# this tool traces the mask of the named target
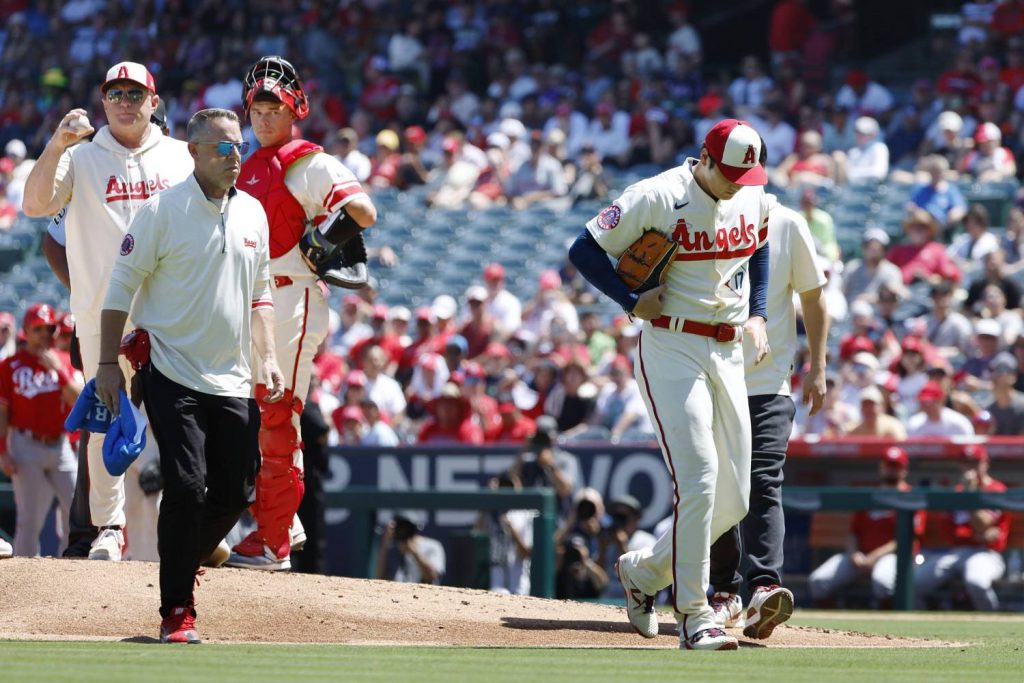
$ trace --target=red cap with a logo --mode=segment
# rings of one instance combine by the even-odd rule
[[[725,119],[716,124],[706,135],[704,142],[709,154],[719,167],[722,173],[730,182],[741,185],[761,186],[767,184],[767,175],[764,168],[759,162],[761,151],[761,139],[758,133],[748,122],[734,119]]]
[[[156,89],[154,78],[147,68],[141,64],[133,62],[121,62],[111,67],[107,72],[104,82],[101,86],[101,91],[105,93],[112,82],[126,80],[131,81],[140,85],[155,93]]]
[[[909,460],[908,455],[904,449],[896,446],[893,446],[886,449],[883,453],[882,459],[884,463],[905,467],[909,465]]]

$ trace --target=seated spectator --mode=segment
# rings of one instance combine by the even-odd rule
[[[481,171],[480,167],[461,157],[459,153],[461,146],[458,140],[448,136],[442,144],[443,154],[441,163],[431,171],[427,185],[429,189],[427,200],[428,206],[451,209],[461,208],[468,199],[475,187]]]
[[[376,138],[376,146],[371,165],[371,170],[368,180],[371,187],[378,189],[396,186],[399,167],[401,163],[401,156],[398,151],[400,146],[400,141],[397,133],[389,129],[384,129],[379,132]]]
[[[565,136],[566,153],[571,157],[575,157],[579,152],[585,141],[588,127],[588,121],[586,116],[573,108],[572,100],[565,98],[556,105],[553,115],[544,123],[543,134],[546,140],[554,130],[560,130]]]
[[[856,145],[856,133],[854,129],[854,119],[848,107],[833,104],[825,107],[826,119],[821,125],[822,131],[822,142],[824,153],[832,155],[842,153]],[[838,182],[838,174],[835,178]]]
[[[957,51],[954,60],[953,67],[939,75],[936,88],[939,94],[946,97],[952,96],[958,98],[962,101],[969,101],[976,97],[980,92],[981,81],[975,69],[972,51],[968,49]]]
[[[996,124],[989,122],[979,124],[974,136],[975,148],[964,156],[963,163],[963,171],[980,182],[992,182],[1012,179],[1016,174],[1017,169],[1013,152],[1001,145],[1002,139],[1002,133]]]
[[[861,390],[860,397],[860,404],[861,420],[846,432],[848,436],[867,436],[884,438],[896,441],[906,440],[906,431],[901,421],[884,411],[884,398],[880,390],[875,386],[870,386]]]
[[[1024,32],[1024,3],[1019,0],[1008,0],[998,4],[993,12],[990,27],[991,32],[996,40],[1005,41]]]
[[[509,144],[508,137],[499,132],[494,132],[487,136],[486,156],[488,164],[481,172],[477,179],[476,184],[470,196],[470,204],[477,209],[485,209],[493,205],[503,205],[506,200],[504,189],[509,177],[509,165],[506,154]]]
[[[626,431],[631,429],[652,432],[653,428],[633,373],[632,362],[624,356],[615,356],[609,368],[609,381],[599,391],[594,412],[589,421],[593,425],[603,426],[609,430],[612,443],[618,442]]]
[[[408,583],[421,583],[439,585],[446,571],[446,557],[443,545],[435,539],[422,535],[420,526],[408,516],[403,514],[396,514],[384,529],[379,546],[377,566],[377,579]]]
[[[601,365],[606,355],[614,353],[615,341],[602,327],[601,315],[594,311],[581,312],[580,319],[580,325],[589,354],[591,366]]]
[[[434,347],[434,320],[430,307],[422,306],[415,310],[415,335],[404,348],[395,373],[395,377],[403,386],[407,386],[412,376],[416,365],[421,355]]]
[[[882,85],[870,79],[867,73],[858,69],[853,69],[847,75],[846,82],[836,95],[835,104],[861,116],[876,117],[884,116],[892,107],[894,103],[894,99],[890,92]]]
[[[556,598],[564,599],[596,598],[601,596],[609,582],[609,576],[600,563],[599,540],[602,532],[601,521],[604,515],[603,499],[596,490],[588,487],[579,491],[574,497],[574,504],[564,526],[556,537],[558,555],[556,563]]]
[[[962,366],[962,371],[965,375],[962,381],[970,392],[990,389],[990,381],[989,368],[992,361],[999,352],[1002,341],[1002,328],[998,321],[990,319],[980,319],[975,322],[974,329],[975,341],[967,359]]]
[[[498,403],[499,422],[485,433],[485,442],[490,443],[512,443],[519,444],[536,432],[536,426],[533,420],[523,415],[513,401]]]
[[[611,524],[602,530],[599,542],[598,559],[610,580],[602,594],[603,598],[624,597],[624,591],[617,574],[615,566],[620,556],[626,553],[653,547],[657,539],[653,535],[638,528],[643,514],[643,508],[637,499],[629,495],[623,495],[612,500],[607,507],[608,514],[611,519]]]
[[[737,116],[744,119],[752,117],[765,104],[766,96],[773,86],[772,80],[764,71],[759,59],[753,55],[749,55],[743,58],[741,65],[741,75],[729,84],[728,92]]]
[[[524,209],[536,203],[543,202],[565,196],[568,190],[562,166],[556,159],[549,154],[541,133],[535,130],[530,138],[530,157],[514,172],[510,175],[505,186],[505,193],[515,209]]]
[[[778,65],[785,61],[800,58],[806,42],[811,33],[817,25],[817,21],[809,9],[805,0],[781,0],[773,7],[769,29],[769,45],[772,55],[773,64]]]
[[[849,262],[844,269],[843,290],[846,297],[851,302],[862,298],[866,301],[875,301],[880,288],[884,286],[895,292],[905,293],[902,273],[897,266],[885,258],[885,250],[890,242],[889,234],[878,228],[865,229],[862,245],[862,257]]]
[[[530,560],[533,543],[533,522],[536,512],[532,510],[511,510],[504,512],[479,512],[475,528],[488,534],[490,543],[490,591],[516,595],[530,595]],[[506,472],[488,481],[489,490],[502,489],[520,491],[523,485],[513,473]]]
[[[398,169],[397,186],[403,189],[413,186],[425,184],[429,178],[429,165],[424,158],[424,153],[427,137],[425,130],[420,125],[407,126],[403,133],[406,144],[404,151],[401,155]]]
[[[336,133],[336,143],[332,151],[333,155],[343,163],[355,176],[362,183],[366,182],[372,172],[372,161],[358,147],[358,135],[353,128],[343,128]]]
[[[982,0],[975,2],[965,2],[960,9],[962,20],[957,36],[958,43],[963,46],[971,46],[976,44],[985,45],[989,40],[989,34],[990,26],[997,4],[994,0]]]
[[[1000,324],[1001,332],[1000,346],[1007,346],[1017,339],[1021,332],[1024,325],[1019,311],[1007,309],[1005,295],[999,286],[991,284],[985,287],[983,294],[981,315],[995,321]]]
[[[945,406],[946,392],[937,381],[929,381],[919,392],[917,398],[922,411],[910,416],[907,432],[909,437],[940,437],[973,436],[975,432],[970,420],[960,413]]]
[[[817,414],[805,418],[801,431],[806,435],[814,435],[822,437],[835,437],[844,435],[847,426],[859,420],[856,410],[841,400],[836,390],[837,378],[830,375],[826,380],[827,391],[822,408]]]
[[[558,432],[557,423],[551,416],[543,415],[536,420],[535,430],[524,442],[510,471],[517,476],[526,488],[540,487],[553,489],[558,497],[563,511],[567,511],[567,506],[579,479],[579,464],[576,456],[560,448],[557,442]]]
[[[483,274],[484,283],[488,293],[486,304],[487,311],[494,321],[497,338],[502,341],[507,340],[521,327],[522,305],[518,297],[506,288],[506,276],[504,267],[499,263],[489,263],[484,269]]]
[[[892,246],[887,253],[887,258],[902,270],[904,283],[908,285],[918,280],[923,280],[934,285],[946,280],[960,282],[961,273],[947,253],[944,245],[936,240],[938,229],[938,223],[932,214],[922,209],[916,209],[909,212],[903,225],[903,229],[910,243]]]
[[[926,350],[924,345],[919,337],[908,334],[901,342],[901,355],[895,373],[898,378],[897,392],[900,404],[904,407],[908,414],[916,413],[919,407],[917,397],[920,391],[929,380],[925,356]]]
[[[876,318],[875,308],[865,300],[856,300],[850,307],[853,328],[840,340],[840,360],[846,362],[851,361],[858,353],[865,352],[876,357],[880,363],[886,365],[899,355],[899,343],[894,333],[889,328]],[[862,388],[868,384],[863,383],[857,388]]]
[[[375,402],[386,415],[392,420],[397,420],[405,410],[406,402],[403,391],[397,381],[385,372],[389,363],[389,359],[383,348],[377,345],[372,345],[367,347],[363,354],[363,365],[362,369],[366,378],[366,396]]]
[[[953,308],[953,295],[955,287],[950,282],[941,282],[931,288],[932,307],[925,319],[926,323],[925,336],[941,355],[948,360],[961,357],[964,351],[971,344],[972,326],[968,319]]]
[[[441,444],[459,444],[478,445],[484,442],[482,428],[473,421],[470,401],[464,395],[458,384],[449,381],[444,386],[439,396],[427,403],[426,410],[429,416],[419,431],[416,442],[420,444],[436,443]]]
[[[388,361],[386,368],[390,374],[401,359],[403,351],[400,339],[388,329],[387,322],[389,315],[389,309],[384,304],[378,304],[373,306],[371,310],[370,325],[371,334],[352,345],[349,353],[348,360],[352,367],[361,368],[363,364],[364,351],[371,346],[378,346],[385,351]]]
[[[1001,250],[997,249],[985,255],[982,260],[983,266],[983,276],[971,283],[964,303],[965,309],[973,311],[980,311],[979,306],[983,298],[985,288],[989,285],[997,285],[1005,295],[1007,308],[1014,309],[1021,308],[1021,289],[1015,280],[1006,274],[1005,261],[1005,255]]]
[[[616,111],[615,107],[607,102],[600,102],[595,107],[595,115],[589,125],[585,142],[593,146],[603,163],[622,167],[626,161],[625,156],[628,152],[630,116],[624,111]]]
[[[443,350],[443,356],[449,372],[453,376],[457,373],[464,371],[467,362],[468,342],[465,337],[459,334],[453,334],[447,338]]]
[[[997,436],[1024,436],[1024,395],[1013,386],[1017,383],[1019,366],[1016,356],[1008,352],[1001,352],[994,358],[989,367],[993,388],[993,401],[987,408],[993,422],[991,434]]]
[[[817,191],[814,187],[805,187],[801,194],[801,207],[800,212],[808,223],[808,227],[814,240],[816,252],[830,263],[838,263],[841,258],[841,252],[836,238],[833,218],[829,213],[819,207]],[[831,281],[829,289],[833,289],[837,283]]]
[[[771,173],[772,182],[782,187],[792,187],[800,185],[829,186],[836,181],[836,166],[833,157],[823,152],[823,139],[820,133],[815,130],[805,130],[799,136],[795,152],[787,154]]]
[[[905,170],[915,168],[920,148],[925,138],[926,131],[921,110],[915,104],[904,107],[887,129],[885,140],[889,150],[890,160],[890,166],[894,169]]]
[[[771,165],[775,165],[779,160],[784,160],[796,150],[796,131],[784,118],[785,111],[782,103],[776,98],[765,103],[758,111],[751,121],[757,131],[761,134],[768,159]]]
[[[933,127],[929,129],[923,148],[924,154],[936,154],[945,158],[948,164],[948,170],[943,171],[948,180],[956,179],[962,166],[964,156],[970,147],[966,138],[962,135],[964,124],[962,117],[956,112],[948,110],[942,112],[937,118]]]
[[[573,359],[564,366],[558,380],[547,394],[544,403],[544,414],[555,417],[559,431],[563,433],[570,432],[575,428],[584,426],[590,419],[596,404],[597,389],[590,380],[589,371],[579,360]]]
[[[362,401],[360,405],[363,415],[365,426],[361,445],[366,446],[387,447],[387,448],[399,446],[400,441],[393,428],[382,419],[380,410],[375,402],[368,398]]]
[[[989,215],[987,209],[982,204],[974,204],[969,209],[964,219],[965,232],[955,237],[948,250],[961,269],[965,271],[970,270],[976,263],[980,263],[985,256],[993,251],[999,249],[999,242],[995,235],[989,231]]]
[[[1024,209],[1015,206],[1010,208],[1007,218],[1006,232],[1000,241],[1000,245],[1005,253],[1006,270],[1010,273],[1015,273],[1024,268]]]
[[[333,411],[332,418],[338,437],[338,446],[357,446],[362,445],[366,427],[362,409],[356,405],[345,405]]]
[[[852,184],[879,182],[885,179],[889,171],[889,153],[885,142],[879,139],[880,128],[876,120],[868,116],[861,116],[855,122],[856,144],[847,151],[845,158],[839,165],[839,178]]]
[[[575,308],[561,287],[562,281],[556,270],[545,270],[539,274],[537,295],[523,308],[523,328],[538,337],[550,337],[554,320],[560,320],[566,330],[572,333],[578,332],[579,326],[578,315]]]
[[[834,555],[810,574],[808,584],[812,599],[818,606],[832,601],[840,590],[862,577],[870,577],[873,597],[881,607],[890,607],[895,590],[896,576],[896,512],[891,510],[856,511],[851,520],[846,552]],[[904,449],[894,446],[885,450],[880,465],[879,487],[901,491],[913,490],[908,481],[909,459]],[[923,535],[926,517],[922,510],[914,514],[914,531],[916,539]]]
[[[468,308],[466,321],[459,330],[459,334],[466,339],[468,344],[466,354],[467,359],[474,359],[485,350],[493,335],[494,324],[485,306],[488,295],[487,291],[483,286],[475,285],[468,288],[465,296]]]
[[[688,21],[688,11],[685,5],[681,3],[675,3],[669,6],[668,12],[669,22],[673,30],[670,34],[667,43],[667,58],[670,66],[673,66],[673,60],[680,58],[686,58],[698,64],[702,58],[702,44],[698,31]]]
[[[609,185],[599,156],[591,143],[587,142],[580,147],[579,164],[575,177],[568,192],[573,205],[581,201],[589,199],[603,200],[609,193]]]
[[[447,365],[439,354],[428,352],[423,352],[417,357],[408,385],[405,389],[407,401],[406,414],[413,419],[419,419],[425,415],[427,404],[438,397],[446,384],[450,374]]]
[[[950,167],[947,158],[936,153],[921,159],[920,168],[928,174],[928,182],[917,187],[911,193],[908,211],[917,208],[926,210],[933,215],[942,229],[948,230],[961,221],[967,211],[967,205],[958,187],[946,179]]]
[[[997,611],[999,607],[998,599],[992,588],[992,583],[1002,577],[1006,568],[1002,554],[1006,549],[1009,535],[1010,519],[1005,510],[956,511],[942,516],[945,539],[951,548],[944,550],[925,550],[925,562],[915,569],[914,585],[920,599],[931,597],[941,590],[950,578],[957,576],[962,580],[974,609],[980,611]],[[979,443],[964,447],[961,481],[956,486],[956,491],[1004,492],[1007,486],[989,475],[989,462],[986,448]]]

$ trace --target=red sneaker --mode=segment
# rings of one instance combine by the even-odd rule
[[[263,554],[264,550],[264,543],[257,530],[253,531],[242,541],[235,546],[232,551],[239,554],[249,556],[259,556]]]
[[[160,642],[165,643],[182,643],[197,644],[202,642],[195,626],[196,612],[192,606],[174,607],[168,616],[162,619],[160,630]]]

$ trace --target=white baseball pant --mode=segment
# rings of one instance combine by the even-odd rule
[[[1005,562],[1001,554],[985,547],[959,547],[946,550],[932,551],[925,551],[925,562],[915,569],[914,584],[917,595],[923,598],[939,589],[954,575],[960,576],[971,600],[974,609],[981,611],[995,611],[999,609],[998,599],[992,587],[993,582],[1003,576],[1006,568]]]
[[[120,526],[125,528],[129,541],[131,559],[158,562],[157,545],[157,520],[159,505],[159,496],[144,496],[138,484],[139,468],[160,457],[156,441],[149,430],[145,450],[122,477],[113,477],[107,471],[103,463],[102,448],[103,434],[91,435],[88,443],[89,503],[93,526]],[[91,325],[83,317],[78,319],[77,333],[79,341],[85,381],[94,378],[98,367],[100,348],[99,324]],[[118,357],[129,387],[134,372],[124,357]],[[130,518],[126,518],[126,478],[131,503]],[[145,414],[145,406],[139,408]]]
[[[10,429],[10,454],[16,465],[17,471],[12,480],[16,511],[16,524],[13,547],[15,556],[34,557],[40,555],[40,535],[55,495],[58,501],[59,511],[57,518],[60,546],[57,553],[58,558],[67,544],[70,508],[77,474],[77,461],[66,436],[54,444],[43,444],[21,430]]]
[[[750,486],[751,430],[745,380],[743,347],[739,342],[720,342],[711,338],[644,325],[640,339],[635,374],[652,421],[674,486],[675,500],[673,526],[650,548],[624,556],[635,564],[629,575],[645,594],[653,595],[670,584],[674,585],[674,609],[680,623],[687,616],[691,633],[711,626],[714,615],[706,600],[710,570],[709,553],[712,542],[743,519],[747,512]]]
[[[829,558],[811,573],[808,579],[811,596],[815,600],[824,600],[832,598],[836,592],[857,580],[861,573],[846,553],[839,553]],[[896,571],[896,553],[890,553],[880,557],[872,568],[870,575],[873,597],[877,600],[891,599],[895,593]]]

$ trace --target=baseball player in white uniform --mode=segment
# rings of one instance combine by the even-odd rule
[[[813,238],[802,215],[786,207],[776,204],[771,211],[768,226],[770,249],[770,276],[767,298],[769,352],[760,364],[754,365],[755,349],[746,343],[748,403],[753,436],[752,447],[750,509],[742,524],[719,537],[711,547],[711,584],[714,591],[710,603],[721,626],[743,625],[747,638],[767,639],[777,625],[787,621],[793,610],[793,594],[780,586],[785,528],[781,497],[784,461],[795,413],[790,384],[794,354],[798,348],[794,294],[800,298],[812,364],[803,384],[803,400],[812,415],[820,411],[825,395],[825,370],[828,321],[823,290],[826,278],[816,259]],[[747,555],[747,585],[752,594],[745,614],[738,592],[743,579],[739,573],[741,551]]]
[[[327,333],[329,313],[325,286],[318,278],[339,286],[357,288],[366,282],[366,256],[361,231],[376,222],[376,209],[353,174],[341,162],[310,141],[292,139],[292,124],[308,115],[308,104],[300,78],[291,64],[278,56],[266,56],[255,62],[244,80],[244,106],[261,147],[245,161],[236,186],[256,197],[264,206],[270,225],[270,268],[273,289],[277,358],[285,378],[285,399],[271,404],[262,401],[267,388],[257,384],[255,391],[262,415],[260,438],[262,465],[257,482],[256,502],[252,509],[258,528],[235,547],[227,565],[273,570],[290,570],[291,538],[289,532],[304,491],[302,452],[300,446],[300,417],[308,390],[315,352]]]
[[[707,600],[710,544],[746,516],[749,495],[751,432],[744,375],[743,337],[750,337],[759,364],[767,351],[765,298],[767,289],[769,196],[762,189],[767,176],[760,162],[763,141],[749,123],[727,118],[714,126],[706,136],[698,159],[689,158],[680,166],[628,187],[623,195],[591,221],[570,249],[570,258],[585,278],[634,316],[644,320],[635,373],[673,481],[675,505],[672,528],[650,549],[624,553],[617,564],[630,622],[645,638],[658,635],[653,596],[672,583],[673,605],[680,627],[681,649],[736,649],[739,643],[717,624]],[[617,258],[649,228],[669,232],[680,245],[664,284],[641,294],[631,293],[614,272],[606,254]]]
[[[68,266],[72,286],[70,301],[76,320],[85,380],[95,377],[99,359],[100,314],[112,269],[128,226],[141,206],[151,196],[184,180],[194,171],[186,143],[167,137],[149,121],[159,102],[153,77],[142,63],[124,62],[111,66],[101,87],[104,111],[108,124],[100,129],[91,142],[76,144],[94,132],[83,109],[73,109],[63,118],[26,181],[24,212],[30,216],[49,216],[67,207],[65,222]],[[102,439],[95,438],[88,442],[89,504],[93,524],[100,530],[89,552],[89,559],[121,560],[125,547],[125,477],[111,477],[102,463]],[[156,497],[144,502],[147,513],[132,521],[128,531],[134,559],[156,560]],[[156,458],[155,440],[151,440],[146,452],[129,471],[128,476],[138,477],[138,468]]]

